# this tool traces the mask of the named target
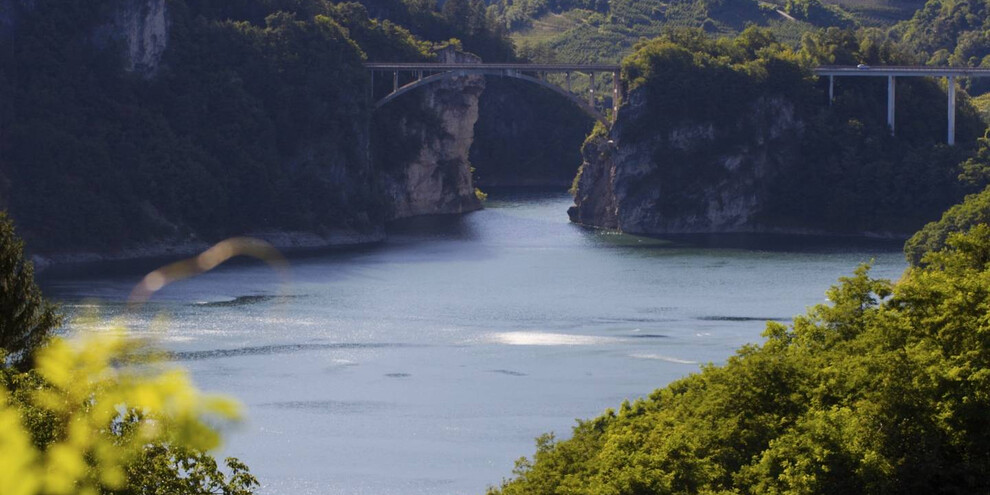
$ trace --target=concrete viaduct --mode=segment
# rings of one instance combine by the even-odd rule
[[[828,76],[829,80],[829,104],[835,99],[835,77],[887,77],[887,123],[892,135],[895,131],[896,79],[900,77],[943,77],[947,79],[947,119],[948,123],[947,142],[950,146],[955,144],[956,98],[956,80],[961,77],[970,78],[990,77],[990,69],[981,68],[951,67],[903,66],[861,66],[822,66],[814,69],[814,74],[820,77]]]
[[[390,74],[392,79],[392,91],[376,100],[376,109],[401,95],[422,86],[446,79],[468,75],[479,75],[515,78],[533,83],[558,93],[572,101],[590,116],[608,126],[614,122],[622,93],[619,65],[599,64],[534,64],[512,63],[364,63],[372,76],[372,99],[374,99],[374,79],[376,73]],[[896,79],[900,77],[933,77],[946,78],[948,95],[947,112],[948,127],[947,142],[951,145],[955,145],[956,82],[957,78],[971,78],[990,77],[990,69],[983,68],[908,66],[823,66],[812,69],[815,76],[829,78],[829,105],[835,98],[835,77],[887,77],[887,123],[893,135],[895,131]],[[612,89],[612,102],[611,123],[605,112],[598,108],[595,91],[596,78],[599,74],[611,77]],[[572,73],[586,74],[589,79],[589,89],[586,100],[571,89]],[[564,74],[564,87],[548,81],[546,76],[551,73]],[[403,80],[410,81],[400,85],[400,75],[404,75]]]

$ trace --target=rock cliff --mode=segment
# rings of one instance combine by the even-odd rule
[[[621,110],[610,134],[600,130],[587,139],[582,152],[584,160],[579,175],[574,205],[569,212],[571,220],[580,224],[644,234],[770,231],[775,229],[761,223],[761,209],[774,175],[799,163],[800,139],[805,124],[795,116],[794,104],[782,98],[759,98],[733,120],[698,121],[665,127],[666,132],[640,137],[636,132],[642,119],[650,118],[645,91],[634,90]]]
[[[124,70],[152,76],[157,70],[168,44],[169,17],[166,0],[111,0],[102,5],[97,4],[92,6],[92,12],[99,18],[97,24],[89,27],[89,41],[100,47],[105,47],[109,41],[118,42],[124,46]],[[37,8],[34,0],[0,0],[0,37],[12,36],[22,18],[26,17],[30,18]],[[83,18],[78,22],[86,22]]]
[[[427,214],[453,214],[476,210],[482,207],[474,192],[469,154],[474,136],[474,125],[478,118],[478,100],[486,85],[483,76],[467,75],[454,77],[417,89],[384,107],[376,117],[379,122],[375,138],[383,151],[378,154],[376,162],[382,172],[384,192],[390,205],[389,218],[394,219]],[[439,63],[480,63],[479,57],[447,48],[439,54]],[[389,152],[390,145],[384,142],[403,143],[404,150]]]
[[[127,0],[119,3],[115,10],[111,30],[126,43],[125,58],[126,70],[148,75],[154,74],[157,70],[163,54],[168,45],[168,14],[165,0]]]

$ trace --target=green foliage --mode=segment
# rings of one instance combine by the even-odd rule
[[[817,26],[826,27],[836,27],[845,28],[854,26],[856,22],[849,14],[843,11],[838,7],[824,4],[818,0],[787,0],[784,7],[784,11],[788,14],[797,19],[805,21]]]
[[[229,457],[224,460],[226,474],[219,466],[213,456],[205,452],[185,447],[162,444],[152,444],[144,448],[135,461],[129,464],[126,470],[128,488],[118,492],[128,495],[158,495],[203,493],[229,495],[251,495],[259,485],[257,479],[251,475],[247,466],[236,458]]]
[[[136,339],[129,339],[115,323],[109,330],[100,322],[100,331],[85,330],[94,319],[78,321],[80,329],[71,340],[47,335],[60,321],[52,306],[43,300],[33,280],[30,263],[23,260],[22,246],[4,212],[0,212],[0,336],[5,347],[0,348],[0,454],[0,494],[9,495],[128,494],[152,495],[206,493],[233,495],[250,495],[259,484],[243,463],[233,458],[226,459],[227,475],[207,452],[220,444],[220,429],[240,418],[240,405],[228,399],[199,393],[184,371],[164,364],[160,354]],[[8,359],[32,366],[21,369],[5,365]]]
[[[544,0],[530,0],[516,1],[502,0],[492,5],[492,9],[504,20],[509,28],[518,31],[513,35],[518,41],[520,55],[541,62],[618,62],[641,39],[655,37],[671,29],[702,26],[707,32],[726,34],[738,33],[751,24],[765,25],[776,13],[771,14],[754,0],[680,0],[658,3],[635,0],[615,0],[608,2],[577,1],[548,3]],[[532,38],[528,34],[562,14],[576,21],[549,29],[544,36]]]
[[[990,228],[984,225],[951,237],[945,249],[928,255],[926,267],[911,268],[897,284],[870,278],[864,266],[827,292],[831,304],[816,306],[789,327],[772,321],[766,326],[766,343],[744,347],[723,366],[712,366],[592,420],[579,422],[571,439],[558,442],[541,436],[534,459],[518,461],[515,478],[488,492],[501,495],[679,493],[979,493],[990,488],[984,474],[990,467],[990,427],[984,417],[990,402],[990,342],[986,331],[990,306]]]
[[[947,239],[954,233],[968,230],[977,225],[990,223],[990,186],[981,192],[967,196],[963,201],[944,212],[940,220],[929,223],[911,237],[906,243],[904,249],[908,261],[913,265],[922,264],[925,254],[941,250],[945,247]],[[976,154],[961,164],[961,172],[959,179],[973,186],[983,187],[990,183],[990,133],[979,140],[979,148]]]
[[[9,363],[20,365],[27,364],[34,352],[50,338],[53,332],[61,323],[61,317],[53,304],[45,300],[34,280],[34,270],[32,262],[24,260],[23,243],[15,234],[13,224],[4,211],[0,211],[0,369]]]
[[[920,59],[930,65],[943,65],[981,67],[990,67],[990,6],[983,0],[946,1],[940,0],[929,0],[910,20],[897,25],[891,34],[909,44],[920,53]],[[986,94],[990,90],[990,82],[980,78],[972,78],[961,82],[972,95]]]
[[[967,230],[974,226],[990,224],[990,186],[979,193],[967,196],[963,202],[951,208],[945,212],[940,220],[927,224],[906,242],[904,250],[908,261],[915,265],[922,264],[925,254],[939,250],[944,247],[947,240],[953,233]]]
[[[243,463],[227,458],[228,475],[220,471],[207,451],[219,445],[219,427],[239,418],[239,405],[225,398],[200,394],[183,371],[169,368],[154,360],[148,349],[123,337],[118,331],[97,333],[80,335],[69,341],[57,338],[38,352],[36,368],[24,373],[7,368],[0,371],[0,463],[0,492],[12,495],[53,495],[79,493],[156,494],[189,493],[220,493],[228,495],[249,495],[258,484]]]
[[[916,12],[912,19],[896,27],[896,33],[901,35],[904,40],[925,53],[929,63],[969,66],[983,66],[990,63],[990,39],[986,33],[990,28],[990,11],[986,2],[982,0],[965,0],[957,1],[930,0]]]

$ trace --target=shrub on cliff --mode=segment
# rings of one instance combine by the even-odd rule
[[[488,493],[500,495],[678,493],[976,493],[990,490],[990,424],[984,418],[990,403],[990,343],[986,330],[990,298],[990,227],[983,225],[950,236],[945,249],[925,255],[926,266],[910,268],[898,284],[870,278],[864,266],[828,291],[829,304],[816,306],[789,326],[768,322],[764,344],[745,346],[723,366],[705,366],[702,371],[594,419],[580,422],[566,442],[542,436],[533,460],[520,459],[513,478]]]

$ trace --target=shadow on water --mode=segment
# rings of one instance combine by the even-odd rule
[[[462,215],[425,215],[401,219],[390,222],[385,228],[390,240],[405,240],[409,239],[422,240],[432,240],[439,239],[468,241],[478,239],[478,232],[468,219],[473,212]]]
[[[701,321],[714,321],[737,322],[763,322],[767,321],[784,322],[790,322],[792,318],[768,317],[754,317],[732,316],[703,316],[695,318]]]
[[[248,295],[238,296],[230,300],[226,300],[202,302],[193,303],[194,306],[205,308],[222,308],[246,306],[270,302],[285,302],[292,299],[298,299],[303,296],[293,295],[267,295],[260,294],[256,295]]]
[[[778,234],[729,233],[721,234],[673,234],[650,236],[633,235],[610,231],[588,229],[599,247],[605,247],[633,249],[688,250],[729,250],[819,254],[861,252],[898,252],[902,250],[904,239],[894,238],[876,238],[849,236]]]
[[[336,414],[363,414],[387,410],[395,408],[395,404],[381,401],[350,401],[328,400],[316,400],[312,401],[297,401],[273,402],[258,404],[257,407],[318,412]]]
[[[326,344],[292,344],[257,346],[227,349],[219,349],[200,351],[170,352],[167,356],[174,361],[194,361],[234,357],[281,354],[315,350],[375,349],[409,347],[413,347],[407,344],[365,343],[330,343]]]

